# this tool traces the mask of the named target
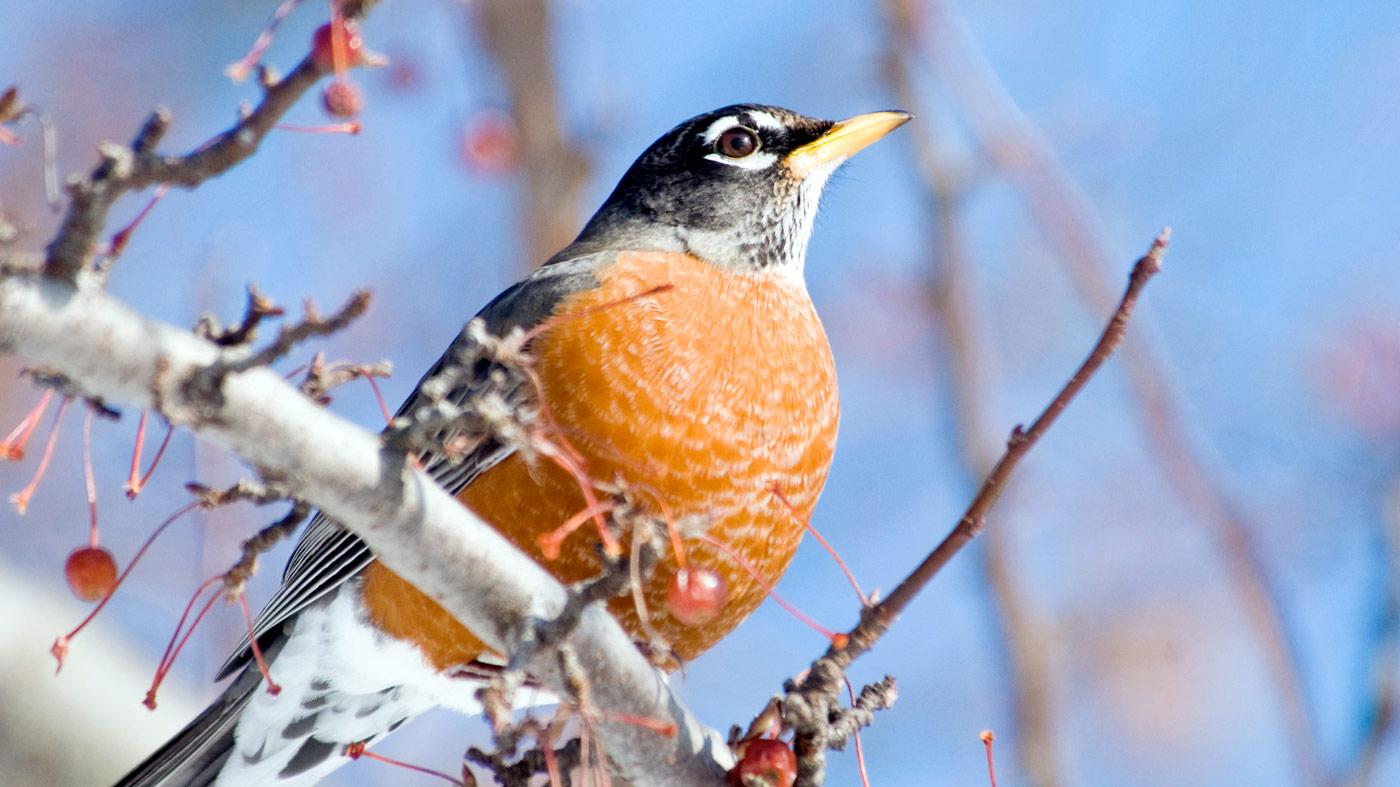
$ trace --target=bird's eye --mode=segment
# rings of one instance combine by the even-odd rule
[[[760,146],[760,142],[756,133],[748,128],[740,127],[734,127],[723,132],[716,141],[716,150],[723,155],[730,158],[744,158],[756,152]]]

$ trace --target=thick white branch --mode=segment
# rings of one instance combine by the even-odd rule
[[[118,404],[159,410],[175,423],[239,455],[267,478],[283,482],[294,495],[318,506],[365,541],[384,562],[428,594],[493,647],[505,652],[510,631],[529,616],[552,618],[562,609],[567,592],[556,580],[429,479],[381,447],[378,437],[319,407],[266,367],[229,375],[220,388],[222,399],[191,391],[191,377],[219,357],[219,349],[189,332],[146,318],[97,289],[81,289],[30,273],[0,277],[0,353],[16,354],[68,376],[80,390]],[[585,613],[569,641],[590,680],[593,701],[601,710],[675,723],[678,735],[668,738],[630,723],[601,723],[600,733],[607,753],[636,784],[679,785],[718,784],[730,757],[717,732],[704,728],[682,705],[661,674],[646,661],[614,620],[596,605]],[[565,686],[553,650],[544,650],[530,665],[531,674],[561,693]]]

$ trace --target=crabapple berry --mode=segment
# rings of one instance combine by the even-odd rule
[[[326,23],[319,27],[313,35],[312,50],[312,57],[316,66],[323,72],[335,70],[334,44],[332,37],[333,23]],[[342,41],[345,61],[345,67],[363,64],[363,40],[359,33],[357,24],[352,20],[339,20],[338,29]]]
[[[497,110],[483,110],[470,120],[461,138],[461,153],[467,165],[478,171],[497,174],[508,172],[517,165],[520,153],[520,140],[516,125],[510,114]]]
[[[362,96],[356,85],[348,80],[337,79],[329,84],[323,92],[322,97],[323,106],[326,112],[334,117],[345,118],[353,118],[361,112],[364,104]]]
[[[117,572],[115,562],[110,552],[103,548],[90,546],[74,550],[68,557],[65,564],[65,574],[67,581],[75,596],[84,601],[96,601],[108,595],[116,586]]]
[[[797,762],[793,749],[786,743],[778,739],[759,738],[747,742],[742,759],[728,772],[728,784],[732,787],[791,787],[796,780]]]
[[[688,626],[695,626],[712,620],[722,612],[727,598],[727,591],[723,578],[713,571],[705,568],[681,568],[674,576],[667,591],[666,605],[672,616]]]

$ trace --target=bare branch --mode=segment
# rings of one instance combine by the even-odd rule
[[[237,323],[227,328],[222,327],[212,313],[204,313],[199,319],[195,327],[196,334],[208,339],[221,346],[241,346],[249,343],[256,338],[257,328],[262,321],[270,317],[279,317],[284,315],[284,310],[260,292],[255,285],[250,284],[247,289],[247,301],[243,318]]]
[[[1159,271],[1169,238],[1169,230],[1162,230],[1132,270],[1127,289],[1093,350],[1029,429],[1014,427],[1004,452],[954,529],[884,600],[863,610],[860,622],[847,635],[844,647],[833,646],[812,664],[805,679],[785,686],[784,719],[796,732],[795,746],[799,761],[799,785],[820,785],[824,767],[824,752],[836,738],[832,720],[843,717],[838,700],[844,670],[861,655],[870,650],[914,597],[918,595],[949,560],[980,533],[987,513],[998,499],[1017,465],[1120,344],[1139,296],[1150,279]]]
[[[100,147],[101,163],[85,176],[75,176],[67,185],[70,203],[58,232],[46,250],[45,274],[73,282],[80,272],[88,268],[111,207],[125,193],[160,183],[192,188],[224,172],[253,154],[278,121],[323,75],[309,54],[281,81],[265,83],[262,101],[234,126],[193,151],[181,156],[160,155],[154,151],[172,121],[168,110],[158,109],[149,116],[129,147],[104,142]],[[378,0],[357,0],[341,4],[347,17],[359,18]]]
[[[317,506],[362,538],[382,561],[444,607],[495,650],[505,652],[531,620],[557,618],[567,605],[567,589],[397,453],[384,447],[379,438],[324,410],[265,366],[227,374],[214,397],[201,395],[188,381],[219,361],[225,351],[185,330],[144,318],[96,289],[79,290],[60,279],[20,273],[0,277],[0,352],[20,354],[53,367],[88,391],[101,391],[114,401],[159,411],[170,421],[240,455],[270,484],[282,484],[290,495]],[[594,725],[612,761],[636,783],[663,785],[715,785],[731,762],[721,736],[697,722],[606,610],[595,604],[582,611],[576,628],[563,640],[574,650],[589,679],[591,704],[606,715]],[[545,649],[526,666],[546,687],[566,696],[570,688],[552,650]],[[670,738],[618,718],[649,718],[675,725],[676,735]]]
[[[942,149],[937,118],[929,114],[915,85],[912,64],[919,6],[917,0],[883,0],[888,40],[885,73],[898,105],[920,117],[929,118],[911,138],[926,196],[931,255],[927,289],[928,308],[939,329],[949,367],[946,374],[957,421],[956,440],[969,485],[986,476],[996,462],[995,443],[988,440],[991,371],[974,307],[967,247],[958,218],[960,197],[966,186]],[[1007,530],[993,527],[985,536],[981,559],[1001,629],[1010,670],[1009,681],[1017,734],[1012,739],[1030,784],[1040,787],[1056,787],[1062,783],[1062,770],[1055,741],[1055,695],[1052,685],[1054,649],[1050,646],[1045,625],[1033,615],[1012,564]]]
[[[365,313],[370,303],[370,293],[366,290],[356,290],[342,307],[330,316],[323,319],[309,300],[304,303],[305,316],[302,320],[290,326],[283,325],[274,341],[260,350],[246,357],[227,364],[227,371],[242,371],[270,364],[286,356],[297,345],[313,337],[326,336],[342,330]]]
[[[1222,483],[1207,468],[1184,421],[1163,363],[1148,343],[1139,338],[1130,340],[1124,356],[1127,376],[1151,451],[1182,500],[1197,512],[1225,559],[1228,574],[1280,696],[1287,732],[1297,768],[1307,784],[1324,784],[1328,781],[1311,708],[1303,685],[1299,651],[1290,635],[1278,593],[1261,558],[1255,535],[1260,530]],[[926,4],[925,52],[937,75],[959,106],[982,150],[1017,189],[1046,239],[1055,247],[1081,299],[1093,310],[1106,309],[1114,297],[1107,273],[1111,262],[1090,202],[1057,161],[1047,141],[1024,114],[969,37],[954,4],[936,1]]]
[[[298,344],[314,337],[330,335],[343,329],[366,312],[370,301],[368,290],[357,290],[337,312],[326,318],[321,317],[310,300],[304,303],[305,314],[302,320],[290,326],[283,325],[274,340],[260,350],[230,357],[231,351],[224,351],[218,360],[191,374],[185,384],[189,387],[187,394],[191,401],[210,403],[216,410],[221,402],[221,390],[227,375],[269,365],[287,355]],[[245,316],[243,324],[229,332],[212,333],[216,345],[231,335],[243,342],[251,337],[251,327],[258,319],[259,298],[250,290],[249,316]]]

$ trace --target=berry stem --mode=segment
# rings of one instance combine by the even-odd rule
[[[108,245],[107,256],[111,258],[116,258],[123,252],[133,232],[168,191],[170,186],[163,182],[155,190],[153,195],[142,209],[130,223],[113,235]]]
[[[611,559],[621,556],[621,546],[609,529],[604,518],[605,511],[593,490],[593,480],[586,470],[585,461],[579,453],[553,424],[551,420],[546,420],[559,435],[559,445],[537,435],[535,440],[537,449],[554,463],[572,476],[578,486],[586,504],[585,510],[596,525],[606,553]],[[541,419],[549,419],[546,408],[541,405]]]
[[[275,696],[281,692],[281,687],[272,679],[269,668],[254,632],[253,623],[247,599],[246,592],[240,591],[237,595],[248,634],[250,647],[256,663],[267,685],[268,694]]]
[[[62,417],[71,401],[70,397],[64,397],[61,401],[54,418],[53,424],[38,466],[33,477],[27,486],[19,492],[11,496],[10,500],[19,514],[23,515],[27,511],[27,506],[48,468],[60,430]]]
[[[217,592],[213,592],[187,629],[185,623],[197,600],[213,585],[223,580],[223,574],[214,576],[202,583],[192,596],[180,618],[158,666],[152,683],[143,702],[153,712],[157,707],[156,696],[159,687],[173,666],[175,660],[196,628],[208,612],[219,596]],[[184,637],[180,637],[183,629]]]
[[[94,549],[100,547],[97,511],[96,487],[91,452],[91,430],[93,418],[93,411],[90,406],[85,415],[83,426],[82,458],[86,491],[86,498],[90,516],[89,531],[89,546]]]
[[[61,670],[71,640],[87,626],[104,608],[115,593],[156,538],[170,525],[183,515],[199,507],[200,503],[196,500],[178,510],[159,525],[146,540],[126,567],[118,577],[111,591],[99,601],[97,605],[74,629],[56,639],[50,651],[57,661],[56,672]]]
[[[870,787],[868,775],[859,728],[857,728],[853,734],[856,759],[862,787]],[[849,700],[853,708],[856,704],[856,697],[850,679],[843,675],[843,680],[847,689]]]
[[[249,52],[240,60],[225,68],[224,73],[236,83],[244,80],[248,74],[258,63],[271,42],[276,29],[284,18],[299,4],[302,0],[284,0],[276,9],[270,21],[259,34]]]
[[[126,485],[126,494],[129,499],[135,499],[149,481],[169,444],[173,433],[174,425],[167,423],[166,430],[161,442],[146,472],[138,478],[136,474],[144,441],[147,412],[143,411],[136,441],[129,478]]]
[[[372,388],[375,398],[387,425],[392,423],[393,417],[380,388],[374,376],[366,374],[364,378]]]
[[[995,739],[994,733],[989,729],[983,731],[979,736],[985,748],[990,787],[997,787],[997,783],[995,774],[993,754],[993,743]]]
[[[602,721],[628,724],[652,731],[664,737],[675,737],[677,733],[677,728],[675,724],[648,717],[644,717],[626,713],[616,712],[601,712]]]
[[[605,310],[617,307],[663,292],[673,289],[674,285],[669,283],[664,283],[649,288],[643,291],[584,308],[552,316],[525,333],[523,342],[527,344],[539,335],[565,322],[581,319]]]
[[[804,527],[825,549],[835,561],[856,593],[863,608],[869,605],[868,597],[864,593],[850,568],[835,549],[811,523],[810,516],[801,516],[795,507],[782,491],[776,480],[769,489],[786,509],[793,518],[801,523]]]
[[[279,130],[299,133],[320,134],[334,134],[339,133],[353,135],[358,135],[362,129],[360,121],[355,120],[349,122],[337,124],[314,126],[287,124],[279,124],[274,127]]]
[[[730,547],[707,533],[698,537],[708,544],[725,553],[750,575],[776,603],[803,623],[831,641],[832,645],[839,649],[844,647],[847,641],[847,635],[834,632],[824,627],[783,598],[749,561]]]
[[[595,517],[611,512],[616,507],[612,501],[596,501],[572,516],[556,529],[539,537],[538,543],[546,560],[554,560],[559,557],[562,543],[566,538],[586,522]]]
[[[331,22],[330,39],[332,55],[333,68],[336,80],[342,80],[345,76],[348,65],[346,30],[342,12],[338,0],[331,0]]]
[[[128,499],[133,499],[139,494],[141,487],[140,466],[146,433],[149,411],[143,409],[139,418],[137,431],[130,465],[128,479],[124,489]]]
[[[362,757],[366,759],[432,776],[460,787],[466,787],[465,783],[448,774],[432,769],[392,758],[372,752],[367,747],[367,742],[362,741],[347,745],[344,752],[345,756],[351,759],[358,759]]]
[[[53,389],[46,389],[39,402],[0,443],[0,459],[6,459],[12,461],[18,461],[23,458],[25,446],[32,435],[54,395]]]

